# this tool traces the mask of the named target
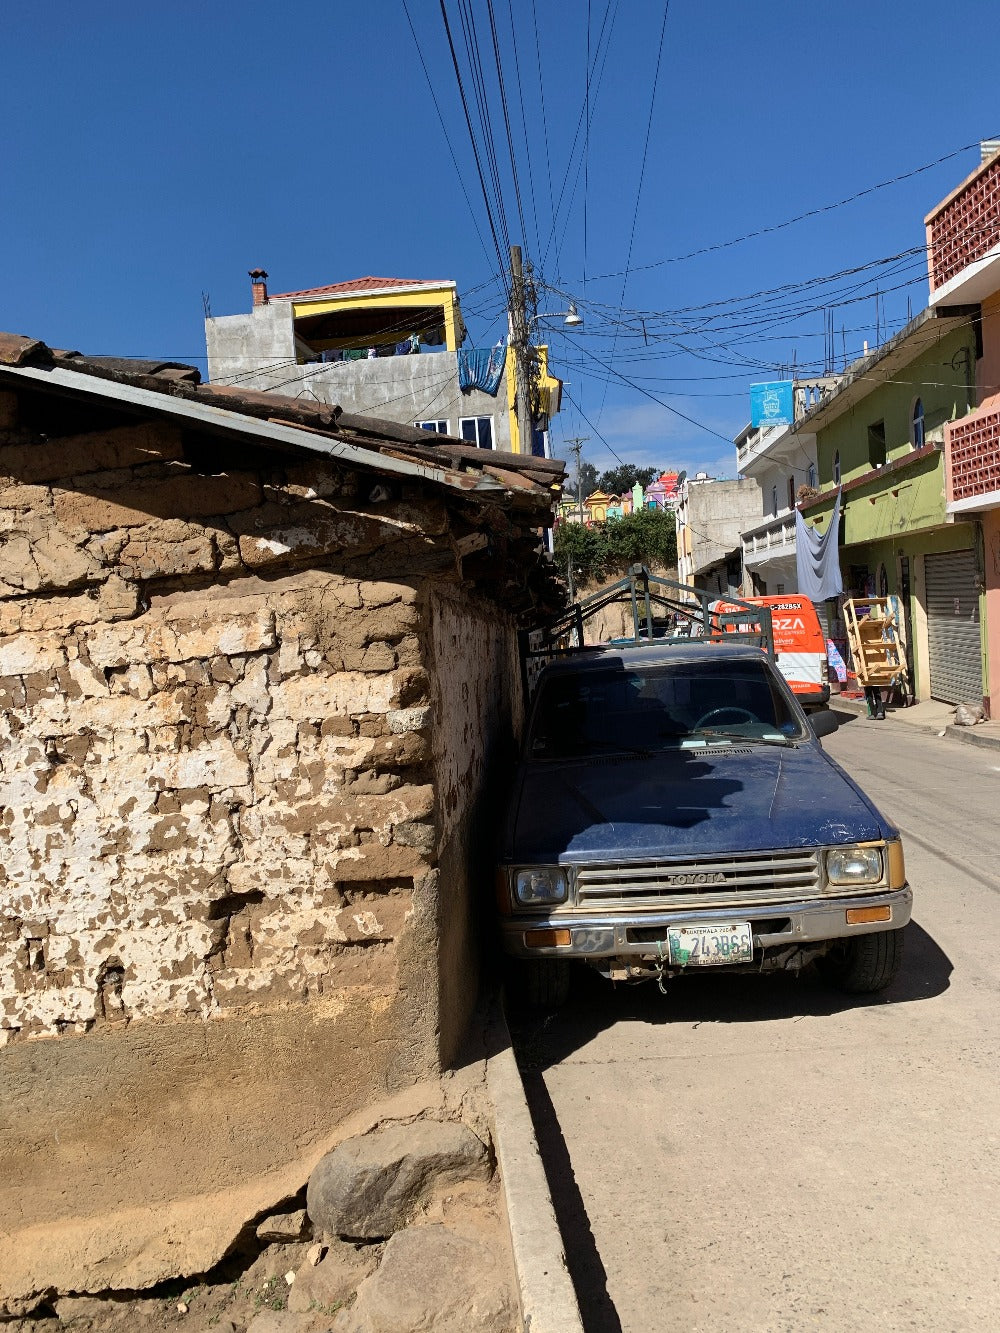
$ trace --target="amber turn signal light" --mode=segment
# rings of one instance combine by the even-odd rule
[[[889,886],[892,890],[903,888],[906,882],[905,867],[903,848],[901,840],[895,840],[887,843],[888,859],[888,872]]]
[[[569,946],[571,942],[571,933],[569,929],[562,928],[558,929],[544,929],[524,931],[524,943],[526,947],[548,947]]]
[[[891,920],[892,910],[890,905],[875,906],[852,908],[846,909],[846,920],[848,925],[887,921]]]

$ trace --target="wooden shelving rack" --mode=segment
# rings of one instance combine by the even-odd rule
[[[858,683],[863,686],[884,688],[894,686],[908,689],[905,625],[897,597],[885,597],[848,599],[844,604],[844,615],[848,642]]]

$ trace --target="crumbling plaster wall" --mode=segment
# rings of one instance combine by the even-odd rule
[[[433,1072],[455,1043],[475,979],[466,971],[438,986],[438,928],[466,910],[456,830],[463,838],[493,731],[507,728],[506,709],[473,686],[475,727],[463,736],[475,755],[461,771],[450,726],[450,694],[431,682],[441,667],[474,681],[486,648],[493,675],[514,637],[455,584],[446,600],[451,649],[464,657],[445,662],[437,586],[456,568],[443,504],[413,493],[374,508],[365,503],[371,480],[307,462],[197,476],[177,430],[148,423],[46,441],[17,428],[17,400],[0,394],[0,1085],[0,1233],[64,1218],[93,1218],[95,1234],[73,1229],[83,1253],[110,1214],[244,1183],[308,1155],[338,1121],[370,1100]],[[435,788],[444,773],[457,784],[442,803]],[[447,725],[435,743],[435,715]]]
[[[437,723],[434,733],[435,789],[438,801],[441,843],[439,912],[436,929],[442,1028],[441,1043],[448,1059],[454,1056],[476,995],[481,941],[492,933],[497,835],[522,724],[522,696],[516,636],[510,623],[485,606],[476,611],[443,590],[432,593],[431,678]]]

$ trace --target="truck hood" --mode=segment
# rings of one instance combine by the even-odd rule
[[[757,746],[726,749],[665,751],[648,758],[607,756],[578,762],[525,764],[520,768],[505,830],[505,859],[511,862],[545,864],[624,859],[656,859],[850,843],[893,836],[894,831],[842,769],[814,743],[791,747]]]

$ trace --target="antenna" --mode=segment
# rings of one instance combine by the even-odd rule
[[[210,295],[207,291],[202,291],[201,295],[204,314],[204,318],[208,319],[212,317],[211,310]]]

